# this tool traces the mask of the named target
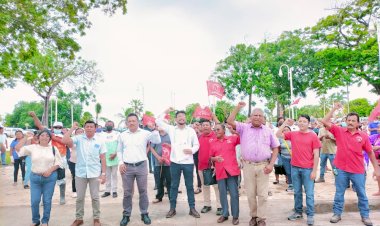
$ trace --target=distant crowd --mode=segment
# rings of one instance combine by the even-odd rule
[[[307,115],[299,115],[297,120],[279,117],[275,126],[266,122],[263,110],[256,107],[246,122],[239,122],[235,119],[240,110],[245,107],[245,102],[239,102],[225,122],[219,122],[214,114],[211,119],[199,119],[188,126],[185,111],[175,111],[175,126],[168,123],[166,115],[175,110],[170,107],[154,120],[143,125],[138,115],[132,113],[127,116],[126,123],[127,131],[117,132],[113,121],[107,121],[102,129],[92,120],[86,121],[82,129],[76,121],[71,128],[65,128],[61,122],[55,122],[50,130],[44,127],[34,112],[28,112],[39,131],[24,133],[20,131],[15,132],[15,138],[9,145],[4,134],[4,127],[0,124],[0,144],[2,165],[6,165],[6,150],[10,150],[11,162],[14,168],[13,184],[17,186],[20,169],[24,189],[30,189],[30,198],[33,226],[40,225],[47,226],[49,222],[55,185],[59,186],[60,205],[66,204],[66,184],[71,181],[71,197],[76,198],[75,218],[71,226],[83,225],[85,194],[89,185],[93,212],[93,226],[101,226],[100,198],[118,197],[118,177],[122,179],[123,199],[120,226],[127,226],[130,222],[134,195],[138,192],[139,198],[139,209],[143,223],[148,225],[152,223],[149,213],[149,204],[161,203],[166,193],[170,203],[165,218],[175,218],[178,193],[183,192],[179,189],[181,174],[184,179],[190,216],[198,218],[210,211],[215,205],[216,223],[223,223],[232,216],[231,223],[235,225],[239,224],[239,190],[243,180],[248,200],[250,217],[249,226],[265,226],[268,218],[267,212],[269,189],[269,174],[273,172],[275,176],[274,184],[279,184],[281,175],[284,175],[287,185],[286,192],[294,193],[294,205],[288,207],[294,211],[287,219],[291,221],[303,219],[303,194],[306,194],[306,225],[314,225],[314,183],[325,183],[325,171],[332,171],[335,181],[335,192],[331,223],[338,223],[343,215],[345,190],[351,186],[358,196],[358,207],[363,224],[367,226],[373,225],[369,215],[369,205],[365,187],[367,176],[378,181],[378,191],[371,196],[380,198],[380,121],[361,124],[357,113],[349,113],[344,119],[338,120],[333,119],[334,113],[343,106],[337,102],[331,111],[322,119],[312,119]],[[153,172],[156,195],[154,200],[148,200],[148,174]],[[203,194],[203,208],[198,212],[195,207],[195,194]],[[213,187],[216,202],[212,205],[210,187]],[[374,169],[373,175],[366,175],[370,162]],[[99,196],[99,186],[105,183],[105,192]],[[72,179],[68,179],[65,169],[69,169]],[[42,218],[40,212],[41,198],[43,206]],[[136,182],[138,191],[133,190]]]

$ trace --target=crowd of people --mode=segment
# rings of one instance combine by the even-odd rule
[[[175,109],[169,108],[157,117],[155,121],[142,126],[139,116],[133,113],[129,114],[126,119],[127,131],[117,132],[112,121],[107,121],[103,130],[99,130],[98,125],[92,120],[86,121],[81,129],[76,121],[71,128],[65,128],[61,122],[55,122],[51,130],[45,129],[34,112],[28,112],[39,131],[31,134],[23,134],[21,130],[16,132],[15,138],[9,146],[11,158],[14,168],[14,182],[16,186],[21,168],[24,189],[30,189],[32,217],[32,225],[48,225],[50,217],[52,199],[55,185],[59,186],[60,204],[65,205],[66,181],[65,169],[70,169],[72,180],[72,197],[76,199],[75,219],[71,226],[83,225],[85,194],[89,185],[93,212],[93,226],[101,226],[99,186],[105,183],[105,191],[100,197],[118,197],[118,173],[121,177],[123,188],[122,212],[120,226],[129,225],[132,211],[135,181],[137,185],[139,198],[139,209],[143,223],[148,225],[152,223],[149,213],[149,204],[162,202],[166,192],[170,202],[166,218],[175,218],[180,181],[182,174],[184,179],[190,216],[200,219],[201,215],[195,208],[195,194],[203,193],[203,207],[200,212],[205,213],[212,211],[211,186],[215,194],[216,222],[221,223],[227,221],[231,214],[233,226],[239,224],[239,192],[241,180],[243,179],[249,206],[250,226],[266,226],[270,173],[275,173],[274,185],[279,183],[280,175],[285,175],[287,186],[286,191],[294,194],[294,212],[287,219],[292,221],[303,219],[303,194],[306,194],[306,225],[314,225],[314,183],[324,183],[326,170],[330,170],[334,173],[336,191],[330,223],[340,222],[343,212],[345,191],[351,184],[358,197],[358,206],[362,222],[368,226],[373,225],[369,216],[369,206],[365,188],[367,170],[370,161],[374,169],[373,177],[377,180],[379,189],[373,196],[380,196],[380,124],[368,126],[368,132],[361,128],[358,113],[349,113],[343,121],[338,122],[333,119],[334,112],[342,107],[340,103],[336,103],[331,111],[322,119],[312,119],[307,115],[300,115],[297,120],[279,117],[276,126],[266,123],[263,110],[256,108],[246,122],[236,122],[236,116],[245,106],[245,102],[239,102],[225,122],[219,122],[215,115],[210,119],[202,119],[188,126],[185,111],[175,111],[175,125],[170,125],[165,116]],[[151,170],[154,174],[156,194],[155,199],[150,202],[148,196],[148,175]],[[5,164],[3,154],[9,145],[3,135],[3,128],[0,124],[0,144],[3,164]],[[209,174],[214,171],[215,183],[209,184]],[[40,217],[39,208],[42,199],[44,216]],[[194,177],[197,182],[194,190]],[[331,169],[327,164],[329,159]]]

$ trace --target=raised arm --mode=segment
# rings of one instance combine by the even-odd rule
[[[289,118],[288,117],[278,129],[275,135],[276,135],[276,137],[280,138],[284,138],[283,131],[283,130],[285,127],[286,126],[290,124],[291,119]]]
[[[43,130],[45,128],[41,122],[38,118],[34,111],[31,111],[27,114],[33,118],[35,126],[40,130]]]
[[[231,113],[227,120],[227,123],[233,127],[233,129],[236,129],[236,126],[235,119],[237,115],[240,111],[246,104],[243,102],[239,102],[238,104]]]
[[[169,109],[166,109],[164,113],[158,116],[157,121],[156,119],[156,124],[166,132],[168,133],[170,129],[170,125],[164,122],[165,115],[170,113],[170,112],[175,110],[171,107],[167,108]]]
[[[328,131],[329,128],[330,130],[331,124],[332,126],[331,119],[333,116],[334,112],[342,107],[342,104],[338,102],[336,102],[335,104],[334,102],[334,107],[332,108],[328,114],[327,113],[323,119],[322,118],[322,122]]]
[[[74,122],[72,127],[71,127],[69,131],[64,134],[62,139],[62,143],[66,145],[70,148],[74,147],[73,146],[73,141],[71,137],[71,135],[78,127],[78,123],[76,122]]]

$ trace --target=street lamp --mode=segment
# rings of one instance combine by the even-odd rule
[[[288,71],[288,78],[290,82],[290,86],[291,102],[291,106],[290,104],[291,112],[291,116],[293,120],[294,118],[294,108],[292,104],[294,99],[293,94],[293,86],[292,75],[292,71],[293,69],[286,64],[284,64],[280,66],[279,72],[279,76],[281,77],[283,76],[282,67],[287,67]]]

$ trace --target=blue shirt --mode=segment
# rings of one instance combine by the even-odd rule
[[[369,130],[370,129],[377,129],[379,124],[379,121],[374,121],[372,122],[368,125]],[[372,130],[374,131],[370,131],[370,135],[372,135],[377,134],[377,130]]]
[[[95,178],[100,176],[101,172],[101,168],[100,155],[106,153],[106,148],[103,140],[100,136],[96,135],[89,139],[85,134],[82,134],[72,137],[73,143],[76,146],[77,161],[75,171],[76,176],[83,178]]]
[[[10,146],[10,147],[12,151],[12,155],[14,160],[20,159],[19,158],[19,157],[15,149],[15,146],[20,142],[16,139],[14,140],[13,140]]]

